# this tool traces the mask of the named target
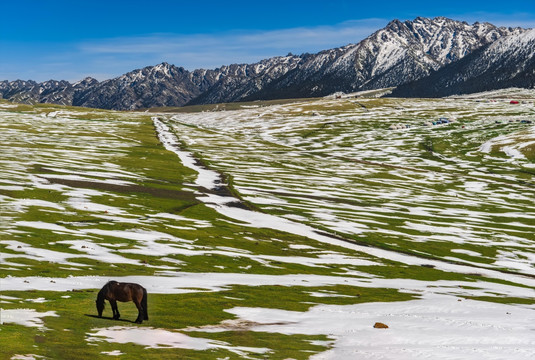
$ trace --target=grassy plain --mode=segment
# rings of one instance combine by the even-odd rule
[[[268,331],[270,324],[249,323],[226,310],[238,308],[273,309],[305,313],[318,306],[400,302],[423,298],[428,293],[495,303],[534,305],[533,288],[527,279],[533,279],[535,167],[533,125],[515,120],[532,120],[533,104],[510,107],[506,102],[492,103],[472,99],[426,100],[349,98],[225,105],[210,113],[201,108],[175,114],[176,109],[155,109],[187,151],[195,155],[201,164],[223,175],[225,192],[246,203],[249,215],[240,219],[205,198],[215,192],[197,186],[197,173],[160,143],[150,114],[116,112],[45,105],[18,105],[0,101],[0,172],[0,228],[2,325],[0,329],[1,358],[16,359],[18,355],[46,359],[135,358],[232,359],[236,358],[305,359],[336,346],[337,336],[328,333],[314,334]],[[97,290],[109,279],[142,279],[149,292],[149,320],[141,325],[130,323],[136,316],[133,304],[119,304],[123,321],[96,318],[94,304]],[[427,127],[422,123],[442,117],[457,120],[453,123]],[[261,226],[247,220],[257,215],[277,217]],[[285,230],[279,225],[287,222],[316,232]],[[400,130],[386,130],[392,122],[410,126]],[[130,336],[133,330],[147,331]]]

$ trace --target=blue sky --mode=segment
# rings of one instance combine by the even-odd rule
[[[198,68],[212,68],[233,63],[251,63],[272,56],[313,52],[357,42],[384,26],[392,19],[411,20],[418,16],[430,17],[443,16],[472,23],[486,21],[502,26],[535,27],[535,0],[519,0],[511,2],[489,0],[409,1],[353,1],[331,0],[211,1],[131,0],[127,1],[75,0],[18,0],[14,1],[2,1],[0,27],[0,80],[30,79],[41,81],[52,79],[76,81],[88,76],[102,80],[118,76],[134,69],[157,64],[165,61],[190,70]]]

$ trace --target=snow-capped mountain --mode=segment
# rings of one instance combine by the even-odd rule
[[[99,82],[90,78],[74,84],[63,81],[50,81],[39,84],[31,81],[0,82],[0,97],[22,102],[49,102],[110,109],[128,110],[153,107],[263,99],[321,96],[340,91],[346,92],[396,86],[422,78],[464,57],[505,37],[522,35],[526,30],[518,28],[500,28],[488,23],[476,23],[472,25],[442,17],[431,19],[419,17],[412,21],[393,20],[386,26],[359,43],[320,52],[316,54],[289,55],[266,59],[254,64],[235,64],[211,70],[200,69],[191,72],[179,67],[165,63],[133,71],[114,79]]]
[[[476,23],[472,25],[442,17],[431,19],[418,17],[413,21],[403,21],[395,20],[357,44],[321,52],[304,58],[298,67],[252,96],[245,99],[275,98],[280,97],[320,96],[339,91],[346,92],[396,86],[421,78],[442,67],[463,57],[477,49],[502,37],[524,32],[523,28],[499,28],[489,23]]]
[[[199,104],[229,102],[242,100],[253,97],[272,83],[298,67],[303,60],[304,55],[298,56],[289,54],[283,57],[276,57],[260,61],[260,62],[248,65],[246,64],[225,66],[215,70],[218,74],[218,81],[213,84],[209,89],[196,98],[191,100],[188,104]]]
[[[72,84],[64,80],[60,81],[52,80],[40,83],[33,81],[25,81],[19,80],[11,82],[4,81],[0,82],[0,98],[8,99],[16,102],[33,104],[38,103],[54,103],[64,105],[72,105],[77,95],[85,90],[98,84],[97,80],[89,77]]]
[[[300,57],[295,56],[289,56],[269,59],[250,65],[246,64],[225,66],[212,70],[199,69],[191,72],[179,67],[165,63],[133,71],[114,79],[104,81],[82,93],[74,99],[73,105],[99,108],[131,110],[135,109],[165,106],[181,106],[201,97],[205,99],[202,103],[213,103],[240,99],[256,91],[274,78],[278,78],[290,69],[294,68]],[[225,94],[211,97],[208,91],[216,84],[225,89]],[[251,89],[234,79],[246,79],[256,85]]]
[[[418,81],[401,86],[393,92],[391,96],[428,97],[439,97],[457,94],[464,94],[512,87],[531,88],[535,87],[535,29],[529,31],[502,38],[476,51],[459,61],[445,67]]]
[[[127,110],[163,106],[181,106],[208,89],[213,82],[209,77],[200,76],[195,72],[189,72],[183,68],[163,63],[158,65],[132,71],[117,78],[103,81],[80,93],[74,98],[73,105],[99,108]]]

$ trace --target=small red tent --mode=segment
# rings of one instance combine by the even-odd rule
[[[513,100],[512,101],[511,99],[510,104],[519,104],[519,101]]]

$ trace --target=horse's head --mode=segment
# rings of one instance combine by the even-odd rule
[[[98,293],[96,301],[96,306],[99,318],[100,317],[102,317],[102,315],[105,305],[105,300],[104,293],[102,290]]]
[[[101,317],[102,317],[102,315],[104,308],[104,301],[100,302],[97,299],[96,303],[96,307],[98,312],[98,316]]]

